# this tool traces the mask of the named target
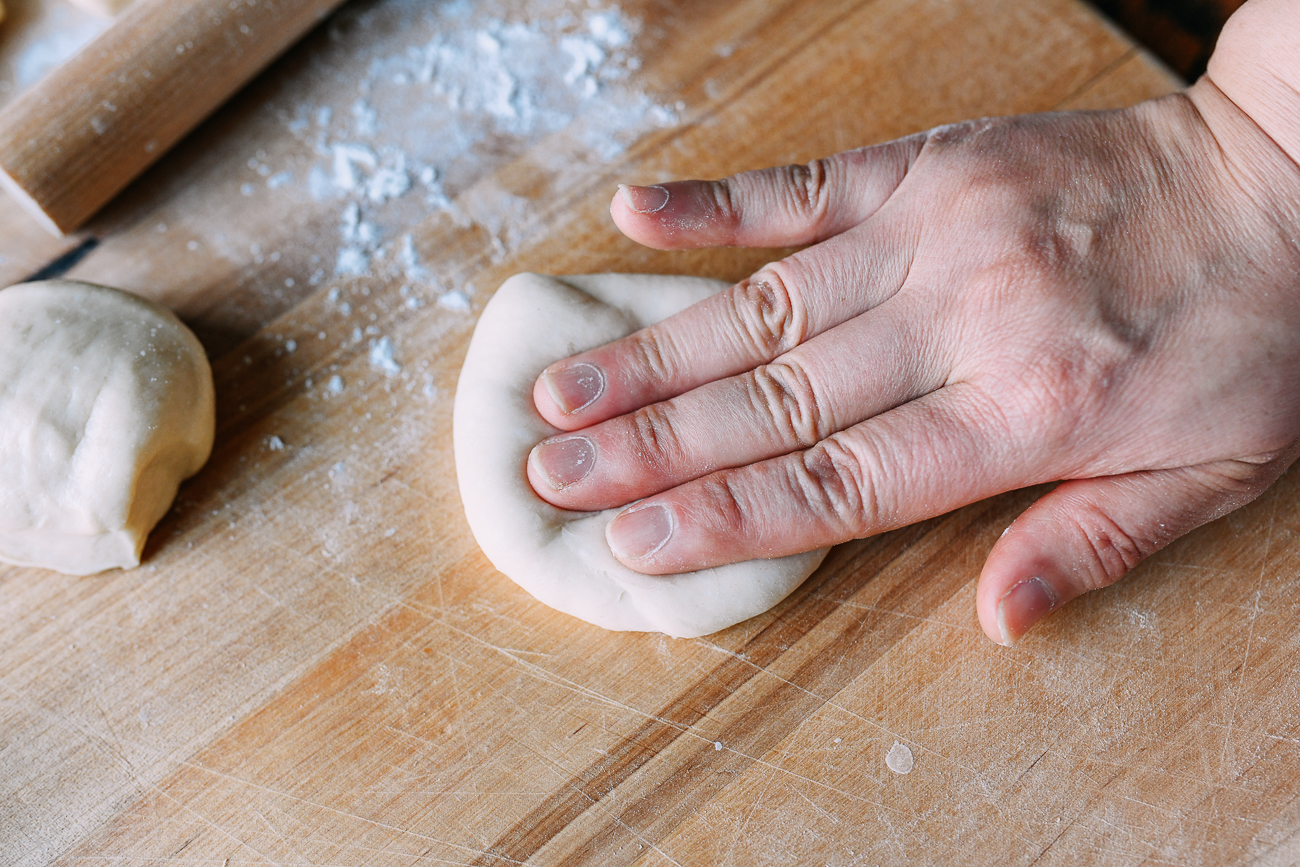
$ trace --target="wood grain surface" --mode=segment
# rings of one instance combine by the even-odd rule
[[[974,618],[974,581],[993,540],[1039,491],[1015,492],[906,529],[836,548],[815,576],[772,612],[702,640],[608,633],[543,608],[488,565],[461,518],[450,449],[451,397],[475,313],[509,273],[628,270],[740,278],[777,252],[653,253],[618,237],[605,212],[616,182],[713,175],[810,158],[975,115],[1124,105],[1174,89],[1176,80],[1075,0],[627,0],[611,3],[371,0],[346,7],[139,180],[77,236],[55,240],[0,201],[0,281],[19,280],[71,251],[69,276],[121,286],[176,307],[212,354],[220,408],[216,452],[151,537],[142,568],[85,579],[0,567],[0,865],[830,864],[1290,864],[1300,851],[1298,677],[1297,480],[1292,472],[1258,502],[1172,545],[1120,585],[1070,604],[1010,651],[987,642]],[[401,94],[450,98],[391,59],[419,60],[426,46],[489,45],[581,25],[591,11],[616,9],[632,40],[607,52],[628,71],[526,129],[518,118],[435,124]],[[400,150],[409,157],[410,191],[372,197],[370,180]],[[884,761],[896,742],[912,751],[914,770],[898,775]],[[376,165],[351,164],[336,146],[368,142]]]

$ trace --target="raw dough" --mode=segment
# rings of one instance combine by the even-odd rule
[[[210,455],[215,429],[214,397],[210,367],[198,339],[169,311],[125,292],[70,280],[23,284],[0,291],[0,468],[0,560],[78,575],[138,565],[146,534],[169,508],[181,480],[195,473]]]
[[[699,278],[609,274],[556,278],[522,273],[505,282],[484,310],[470,344],[455,398],[453,434],[457,473],[467,519],[482,550],[499,570],[546,605],[610,630],[660,631],[676,637],[693,637],[715,632],[766,611],[795,589],[822,562],[825,550],[774,560],[761,560],[670,576],[643,576],[615,561],[605,541],[604,528],[619,510],[591,513],[564,511],[537,498],[526,477],[526,458],[537,441],[559,432],[540,417],[531,398],[535,378],[552,362],[618,338],[668,316],[720,290],[728,284]]]

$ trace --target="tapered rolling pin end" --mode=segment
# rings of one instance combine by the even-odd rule
[[[23,209],[45,228],[55,235],[61,237],[75,230],[74,228],[64,229],[50,216],[23,186],[18,183],[5,168],[0,167],[0,188],[19,204]]]

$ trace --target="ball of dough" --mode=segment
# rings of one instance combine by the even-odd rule
[[[465,513],[476,540],[493,565],[542,602],[561,611],[610,630],[657,631],[676,637],[694,637],[715,632],[768,610],[796,588],[820,564],[827,550],[770,560],[757,560],[677,575],[648,576],[630,570],[614,558],[605,540],[605,527],[620,510],[588,513],[561,510],[537,497],[525,474],[528,454],[538,441],[559,432],[542,419],[531,400],[535,378],[552,362],[621,337],[668,316],[728,286],[722,282],[697,278],[610,274],[556,278],[522,273],[505,282],[484,310],[472,338],[455,396],[453,431],[456,466]]]
[[[146,536],[170,506],[181,481],[198,471],[210,455],[215,431],[215,407],[211,371],[200,342],[170,311],[126,292],[72,281],[51,281],[16,285],[0,292],[0,467],[0,560],[81,575],[138,565]]]

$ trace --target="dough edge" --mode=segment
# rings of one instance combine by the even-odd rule
[[[656,631],[684,639],[713,633],[767,611],[800,585],[824,559],[827,549],[771,560],[759,560],[676,575],[646,577],[615,561],[604,539],[604,527],[619,510],[591,513],[570,512],[550,506],[534,494],[526,476],[526,458],[537,441],[558,432],[541,418],[532,404],[532,386],[541,369],[556,360],[608,342],[666,317],[731,285],[703,278],[630,274],[607,274],[555,277],[524,273],[507,279],[484,309],[468,349],[454,402],[453,437],[456,467],[465,514],[478,543],[493,565],[544,604],[593,624],[615,631]]]

